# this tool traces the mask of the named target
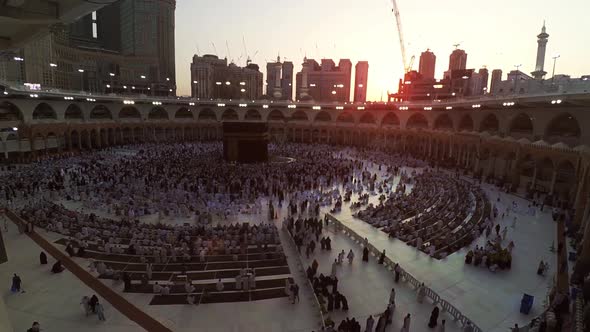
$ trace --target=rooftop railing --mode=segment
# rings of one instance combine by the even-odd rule
[[[380,105],[385,106],[389,105],[396,106],[408,106],[420,108],[429,107],[448,106],[478,103],[490,103],[502,105],[502,103],[507,101],[514,102],[530,100],[537,98],[549,98],[560,99],[560,97],[575,95],[587,95],[590,100],[590,93],[582,89],[575,89],[565,92],[542,92],[508,95],[495,95],[465,96],[455,97],[451,99],[438,100],[416,101],[386,102],[365,102],[361,103],[347,102],[303,101],[269,100],[257,99],[258,100],[242,99],[202,99],[184,96],[150,96],[143,94],[123,94],[92,92],[76,90],[66,90],[51,88],[47,89],[45,88],[33,89],[24,85],[0,80],[0,86],[4,86],[8,94],[40,94],[47,97],[56,96],[62,97],[69,96],[80,98],[96,97],[101,99],[146,101],[191,102],[198,104],[223,102],[227,103],[232,102],[236,103],[245,102],[251,103],[255,105],[264,104],[287,105],[287,104],[302,105],[306,106],[311,105],[324,105],[328,106],[333,105],[339,106],[346,105],[353,105],[358,106],[362,110],[364,105],[370,106]]]

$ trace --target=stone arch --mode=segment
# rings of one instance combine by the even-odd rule
[[[226,109],[222,114],[222,121],[231,120],[239,120],[239,118],[238,114],[235,110],[231,109]]]
[[[279,110],[275,109],[270,112],[268,116],[268,121],[284,121],[285,119],[284,113]]]
[[[49,104],[45,103],[40,103],[34,108],[32,116],[34,120],[36,120],[57,119],[57,115],[55,111]]]
[[[148,114],[148,119],[153,120],[168,120],[169,116],[167,112],[164,108],[160,107],[153,107]]]
[[[200,111],[198,116],[198,120],[208,120],[215,121],[217,120],[216,115],[211,109],[207,108]]]
[[[483,119],[480,123],[479,131],[483,132],[486,131],[490,133],[495,133],[499,132],[499,120],[495,114],[491,113],[488,113]]]
[[[435,120],[434,125],[434,129],[443,130],[453,130],[453,124],[452,120],[448,114],[440,114]]]
[[[309,120],[307,114],[304,112],[300,110],[298,110],[291,115],[291,120],[294,121],[307,121]]]
[[[398,116],[393,112],[388,112],[383,118],[381,122],[382,127],[383,126],[398,127],[400,126],[400,121]]]
[[[262,117],[259,111],[255,109],[250,109],[246,112],[245,116],[245,120],[248,121],[259,121],[263,118]]]
[[[511,120],[508,133],[510,134],[531,135],[533,134],[533,124],[532,120],[530,116],[524,113],[520,113]]]
[[[193,118],[193,114],[191,110],[189,108],[183,107],[182,107],[175,112],[175,119],[191,119]]]
[[[459,131],[473,131],[474,129],[474,125],[472,117],[470,115],[466,114],[461,119],[459,123]]]
[[[346,123],[352,123],[354,122],[354,118],[352,114],[348,112],[344,112],[340,114],[339,114],[337,118],[337,122]]]
[[[119,112],[119,116],[118,114],[119,119],[140,119],[141,115],[137,108],[133,106],[124,106]]]
[[[329,113],[325,111],[319,111],[321,112],[317,113],[314,119],[315,122],[327,122],[332,120],[332,119]]]
[[[99,120],[106,119],[112,119],[112,114],[111,112],[106,106],[102,105],[96,105],[91,111],[89,117],[91,119],[101,119]]]
[[[551,143],[555,143],[562,142],[570,145],[571,146],[578,145],[581,134],[581,130],[578,120],[568,113],[563,113],[554,117],[549,123],[546,128],[545,133],[546,140]]]
[[[15,105],[9,102],[4,102],[0,103],[0,122],[18,121],[22,121],[23,119],[23,115],[19,108]]]
[[[65,112],[64,117],[66,120],[82,120],[83,118],[83,114],[81,109],[80,108],[77,104],[70,104],[67,108]]]
[[[428,122],[426,118],[423,114],[419,113],[413,113],[408,119],[406,124],[406,128],[409,129],[427,129],[428,127]]]
[[[371,113],[367,112],[366,112],[362,114],[359,120],[360,123],[365,124],[373,124],[375,123],[375,119],[373,115]]]

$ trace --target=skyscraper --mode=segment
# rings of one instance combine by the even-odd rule
[[[25,45],[20,52],[26,61],[18,63],[23,74],[22,81],[41,84],[43,87],[98,92],[155,95],[175,95],[174,16],[175,0],[120,0],[89,14],[66,26],[54,26],[48,34]]]
[[[266,93],[266,95],[273,99],[282,99],[281,74],[282,69],[282,65],[280,61],[280,57],[277,56],[277,62],[268,62],[267,65]]]
[[[282,94],[282,99],[287,100],[293,100],[293,73],[294,67],[293,63],[289,61],[284,61],[282,67],[282,76],[281,80]]]
[[[493,69],[492,73],[489,92],[492,94],[496,94],[498,87],[498,86],[502,80],[502,70],[500,69]]]
[[[322,59],[321,65],[315,60],[305,58],[302,71],[297,73],[296,78],[296,94],[298,98],[310,98],[316,101],[325,102],[346,102],[350,101],[350,90],[352,63],[349,59],[341,59],[337,67],[332,59]]]
[[[175,81],[175,43],[174,39],[175,21],[175,0],[123,0],[120,4],[121,44],[123,54],[158,58],[158,69],[155,75],[160,80]]]
[[[469,84],[468,89],[465,94],[469,96],[476,96],[483,95],[487,92],[487,88],[488,76],[489,76],[487,68],[482,68],[476,73],[474,71],[469,79]]]
[[[458,70],[465,70],[466,68],[467,54],[464,50],[459,49],[455,49],[451,54],[450,56],[449,65],[449,71]]]
[[[419,73],[422,75],[423,79],[434,79],[435,69],[436,57],[434,53],[427,49],[426,51],[421,53],[419,64]]]
[[[292,93],[293,77],[293,63],[288,61],[282,63],[278,55],[276,62],[267,62],[266,89],[266,95],[270,98],[280,100],[292,100],[293,92]]]
[[[368,77],[368,69],[369,65],[367,61],[359,61],[355,66],[355,72],[354,95],[354,102],[365,102],[366,100],[367,85]]]
[[[478,94],[484,94],[488,92],[488,88],[489,72],[487,68],[480,68],[478,72],[480,76],[480,93]]]
[[[245,67],[239,67],[233,63],[227,64],[227,59],[220,59],[216,56],[207,54],[202,56],[195,55],[191,64],[192,97],[206,99],[216,98],[225,99],[247,99],[252,100],[261,98],[262,93],[263,75],[259,70],[258,65],[250,63]]]
[[[544,66],[546,49],[546,45],[548,41],[549,34],[546,33],[546,28],[544,23],[541,32],[538,36],[537,34],[538,41],[537,39],[538,46],[537,51],[535,71],[531,73],[534,79],[543,79],[546,73],[544,70]]]

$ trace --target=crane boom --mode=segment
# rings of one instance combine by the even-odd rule
[[[404,72],[408,72],[409,70],[407,64],[406,54],[402,26],[399,10],[397,5],[396,0],[392,0],[393,10],[396,21],[401,51],[404,70]]]

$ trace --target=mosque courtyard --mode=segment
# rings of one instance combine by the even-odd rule
[[[354,188],[351,201],[342,203],[341,210],[334,212],[335,201],[318,205],[319,215],[310,209],[292,214],[288,202],[302,199],[286,186],[283,205],[277,204],[278,198],[276,194],[259,196],[253,204],[236,205],[226,214],[211,214],[210,227],[231,225],[238,223],[275,226],[285,260],[255,257],[261,248],[252,245],[247,248],[248,254],[241,253],[225,263],[221,254],[216,262],[211,256],[204,267],[192,262],[187,273],[195,286],[214,284],[218,280],[227,285],[225,290],[208,298],[203,295],[195,306],[184,303],[186,295],[168,297],[155,295],[150,291],[123,291],[123,283],[100,275],[88,266],[99,259],[110,264],[118,271],[141,276],[145,270],[144,264],[125,254],[105,255],[98,247],[89,246],[85,257],[68,257],[87,273],[51,273],[48,268],[55,260],[49,255],[49,265],[39,265],[39,252],[46,251],[47,246],[21,230],[4,215],[1,226],[9,262],[0,265],[0,278],[10,280],[15,272],[23,279],[23,293],[14,293],[7,287],[2,294],[6,306],[5,311],[16,330],[24,330],[37,320],[45,331],[145,331],[145,317],[149,316],[166,329],[176,331],[320,331],[322,319],[329,318],[338,325],[345,318],[356,318],[364,331],[366,319],[371,315],[376,318],[386,309],[391,288],[397,289],[392,322],[385,331],[399,331],[408,312],[412,315],[411,331],[433,331],[426,324],[435,305],[428,297],[421,303],[417,302],[416,288],[406,279],[396,283],[390,266],[377,264],[378,256],[371,254],[368,262],[361,261],[364,244],[354,238],[364,239],[379,252],[385,250],[387,259],[400,264],[405,271],[453,306],[482,331],[506,331],[516,323],[523,327],[543,312],[555,269],[556,259],[550,248],[555,246],[557,227],[551,215],[552,209],[529,208],[530,202],[520,196],[506,193],[489,184],[472,184],[484,192],[487,200],[501,213],[492,222],[508,229],[506,238],[499,242],[504,247],[513,242],[511,269],[493,271],[484,267],[465,264],[467,253],[490,240],[483,232],[465,247],[438,259],[356,217],[358,210],[350,205],[358,200],[359,195]],[[405,194],[412,192],[413,180],[428,168],[410,158],[411,167],[405,164],[408,159],[400,157],[385,159],[380,155],[364,154],[349,148],[334,150],[333,154],[356,162],[350,174],[368,196],[360,209],[379,205],[381,194],[370,185],[387,186],[392,192],[401,182],[409,184]],[[318,272],[329,276],[333,261],[341,250],[354,252],[355,258],[351,264],[346,260],[337,267],[338,289],[348,300],[349,309],[320,313],[313,290],[308,282],[305,270],[315,259],[319,265]],[[330,236],[332,250],[318,250],[307,257],[304,250],[298,252],[284,224],[285,218],[317,218],[322,222],[327,213],[333,218],[322,230],[320,237]],[[27,205],[35,207],[42,199],[81,216],[92,214],[112,220],[124,219],[121,214],[90,199],[92,195],[73,198],[51,192],[38,192],[33,196],[15,201],[12,209],[17,210]],[[147,213],[135,217],[144,228],[161,224],[171,228],[198,224],[194,215]],[[248,291],[228,288],[235,281],[236,267],[244,260],[247,267],[255,266],[257,287]],[[156,280],[164,284],[179,285],[176,260],[169,256],[161,265],[162,271],[154,271],[154,278],[148,281],[150,289]],[[97,293],[104,306],[106,321],[100,321],[93,315],[87,317],[82,309],[81,298]],[[65,256],[68,236],[36,226],[35,233]],[[347,190],[346,185],[335,180],[331,186],[322,173],[319,189],[307,190],[311,195],[335,190],[342,196]],[[293,305],[284,290],[283,280],[291,277],[300,288],[300,300]],[[116,164],[134,156],[142,146],[130,146],[123,149],[102,152],[117,158]],[[438,321],[446,319],[446,331],[462,331],[464,326],[447,312],[441,312]],[[534,296],[534,303],[528,316],[519,312],[520,301],[524,293]],[[125,301],[102,295],[93,284],[97,281],[112,290]],[[537,266],[540,260],[550,263],[545,276],[536,275]],[[453,178],[455,172],[431,169],[434,176]],[[73,174],[64,176],[64,184],[73,188]],[[120,306],[133,307],[144,315],[131,313]],[[140,277],[132,277],[132,284],[139,290]],[[385,165],[398,165],[399,171],[394,173]],[[502,218],[502,213],[510,207],[513,214]],[[457,181],[474,182],[470,177],[462,176]],[[370,182],[362,173],[372,174]],[[295,156],[291,163],[303,162]],[[244,185],[235,190],[251,190]],[[274,218],[269,219],[271,204]]]

